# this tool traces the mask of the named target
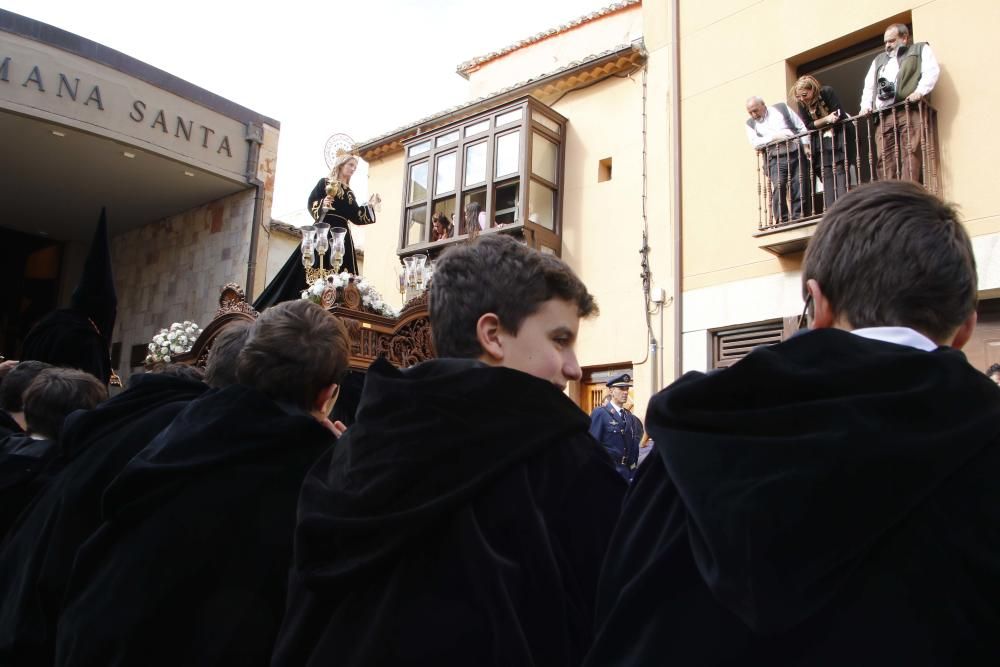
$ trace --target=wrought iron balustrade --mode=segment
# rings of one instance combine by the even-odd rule
[[[757,150],[758,206],[758,230],[763,232],[802,222],[818,219],[840,196],[862,184],[877,180],[908,179],[920,183],[931,193],[940,194],[939,147],[936,110],[923,100],[914,103],[903,102],[872,113],[842,119],[833,124],[765,145]]]

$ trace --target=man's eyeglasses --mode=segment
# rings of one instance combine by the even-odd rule
[[[808,318],[809,310],[813,302],[813,299],[811,293],[806,296],[803,310],[798,322],[798,330],[808,328]]]

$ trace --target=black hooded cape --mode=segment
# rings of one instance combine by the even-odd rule
[[[586,665],[959,665],[1000,654],[1000,390],[957,351],[941,348],[931,353],[834,330],[817,330],[754,352],[731,368],[708,376],[691,372],[653,398],[647,413],[647,428],[657,444],[629,494],[602,574],[598,605],[598,636]]]
[[[131,377],[128,389],[90,411],[76,411],[67,422],[52,468],[61,468],[20,519],[20,523],[0,550],[0,664],[25,665],[51,665],[54,657],[55,628],[59,609],[77,550],[100,525],[101,497],[105,489],[130,460],[170,423],[183,407],[209,389],[204,383],[166,375],[149,373]]]
[[[77,553],[58,626],[55,665],[267,665],[284,608],[298,493],[307,469],[334,441],[333,434],[305,412],[279,405],[251,387],[236,385],[208,393],[188,405],[166,430],[130,462],[103,494],[102,525]]]
[[[602,448],[588,435],[589,418],[552,384],[520,372],[467,360],[432,360],[402,372],[381,360],[370,367],[355,424],[308,474],[302,490],[287,613],[272,665],[280,667],[314,665],[577,665],[590,641],[597,573],[626,488]]]
[[[110,346],[117,310],[117,298],[114,283],[106,214],[103,208],[95,231],[81,277],[72,295],[70,308],[53,311],[35,324],[25,337],[21,359],[42,361],[60,367],[76,368],[90,373],[107,385],[111,376]]]
[[[23,433],[23,430],[20,425],[7,411],[0,409],[0,438],[2,438],[12,434]]]
[[[22,358],[26,360],[37,360],[61,367],[80,369],[93,375],[106,384],[110,380],[111,372],[110,346],[87,315],[71,308],[53,311],[37,322],[26,336],[23,348]]]
[[[0,541],[2,541],[11,529],[16,525],[18,518],[44,487],[47,481],[46,471],[55,455],[56,447],[53,441],[45,439],[37,440],[24,433],[14,433],[0,439]]]

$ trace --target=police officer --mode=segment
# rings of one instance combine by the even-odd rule
[[[592,411],[590,433],[608,451],[614,462],[617,470],[627,481],[631,481],[638,463],[639,445],[643,430],[641,422],[624,408],[632,382],[629,374],[623,374],[609,380],[606,385],[610,390],[610,400]]]

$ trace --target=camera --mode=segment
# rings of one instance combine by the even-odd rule
[[[894,100],[896,93],[896,88],[895,83],[883,77],[877,79],[877,96],[880,101],[889,101]]]

